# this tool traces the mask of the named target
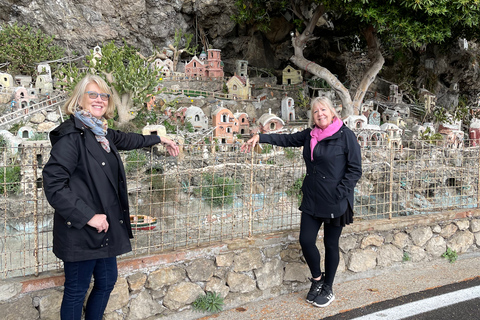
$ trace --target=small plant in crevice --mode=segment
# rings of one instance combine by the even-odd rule
[[[403,255],[402,261],[405,262],[410,261],[411,259],[411,258],[408,252],[404,252]]]
[[[305,175],[301,175],[303,176],[299,178],[294,181],[293,185],[289,187],[286,191],[286,194],[289,196],[294,196],[297,198],[298,204],[299,205],[301,204],[303,193],[301,189]]]
[[[222,311],[224,305],[224,301],[222,297],[218,293],[209,291],[204,295],[200,295],[192,304],[194,309],[198,311],[204,311],[212,313],[218,312]]]
[[[457,260],[458,256],[457,252],[456,251],[451,249],[452,248],[447,248],[446,252],[442,254],[442,257],[447,259],[450,263],[454,263]]]

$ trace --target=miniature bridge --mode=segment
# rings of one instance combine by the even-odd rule
[[[61,107],[64,103],[67,98],[65,94],[61,93],[51,98],[47,99],[35,104],[17,110],[4,115],[0,116],[0,127],[7,124],[16,122],[26,117],[31,116],[36,113],[40,112],[44,110],[50,109],[58,107],[61,115]]]

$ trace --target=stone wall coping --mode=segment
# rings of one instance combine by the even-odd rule
[[[125,276],[143,270],[151,270],[156,267],[160,268],[180,262],[191,260],[201,257],[214,257],[224,252],[229,252],[233,250],[241,250],[250,247],[255,247],[261,244],[265,245],[270,241],[276,241],[277,244],[279,239],[284,238],[289,241],[298,238],[298,229],[281,232],[261,235],[243,239],[227,240],[219,244],[208,245],[192,248],[184,248],[147,256],[119,259],[118,264],[119,274]],[[420,226],[431,225],[436,223],[449,222],[460,219],[480,217],[480,209],[474,209],[470,210],[460,210],[424,215],[419,215],[404,217],[397,217],[390,219],[356,221],[352,224],[345,227],[343,235],[354,233],[370,232],[375,231],[386,231],[394,229],[412,228]],[[20,292],[25,293],[62,286],[64,281],[63,271],[42,272],[38,277],[32,276],[18,277],[2,280],[3,283],[20,283],[22,287]]]

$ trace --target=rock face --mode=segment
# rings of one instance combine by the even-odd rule
[[[150,0],[144,1],[126,0],[114,1],[108,0],[99,2],[90,0],[80,1],[67,0],[63,1],[44,0],[34,1],[22,0],[13,5],[10,1],[0,0],[0,18],[4,21],[30,25],[41,30],[49,35],[54,35],[59,44],[70,50],[74,50],[81,54],[89,53],[88,49],[112,40],[119,41],[124,38],[127,43],[139,49],[142,53],[147,54],[151,53],[154,47],[162,48],[172,42],[177,29],[193,34],[201,30],[208,31],[208,37],[214,47],[222,49],[227,45],[227,36],[234,29],[235,23],[229,18],[233,14],[234,0],[223,1],[215,0],[176,0],[172,1],[162,0]],[[241,43],[243,40],[237,38],[231,41]],[[200,38],[196,38],[200,44]]]

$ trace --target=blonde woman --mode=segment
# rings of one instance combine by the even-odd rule
[[[113,116],[115,108],[109,87],[102,78],[94,75],[87,75],[77,85],[65,105],[65,111],[71,117],[50,133],[52,148],[50,158],[43,170],[44,190],[49,202],[54,209],[53,246],[53,253],[64,262],[65,281],[63,298],[60,312],[62,320],[81,320],[85,296],[93,274],[94,284],[85,308],[85,320],[101,320],[117,278],[117,269],[116,256],[132,251],[129,238],[133,237],[130,222],[126,178],[124,168],[118,150],[130,150],[162,143],[173,157],[179,154],[178,146],[172,140],[152,135],[146,136],[107,129],[107,120]]]
[[[311,103],[311,115],[308,129],[294,134],[262,134],[256,135],[247,141],[240,149],[245,152],[250,152],[257,143],[267,143],[284,147],[303,147],[303,156],[306,166],[306,174],[302,186],[303,198],[299,210],[302,211],[299,240],[302,248],[303,254],[311,272],[311,286],[306,299],[310,303],[318,307],[327,307],[335,298],[332,288],[339,261],[339,239],[344,226],[353,222],[354,187],[362,175],[360,147],[353,132],[345,126],[334,108],[331,101],[326,97],[316,97]],[[325,272],[320,271],[320,255],[316,243],[319,229],[324,224],[325,266]]]

